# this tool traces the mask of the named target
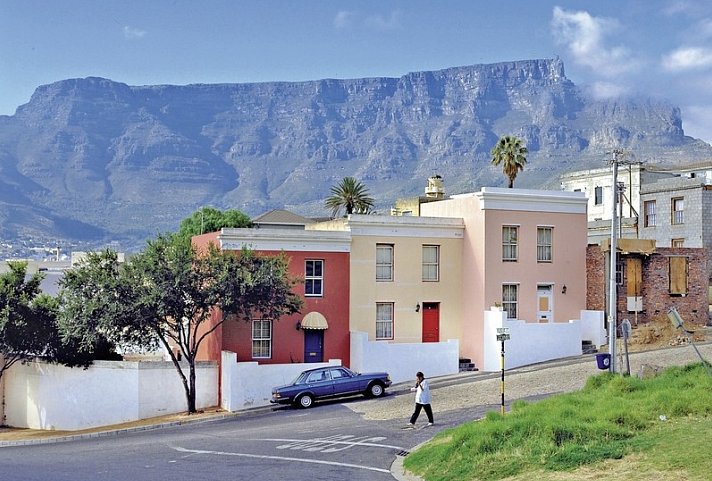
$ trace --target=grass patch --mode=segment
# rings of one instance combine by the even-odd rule
[[[497,412],[489,412],[484,419],[441,432],[431,441],[405,458],[405,468],[430,481],[516,480],[527,479],[574,480],[600,479],[595,474],[617,469],[621,465],[637,464],[637,469],[631,473],[618,473],[612,479],[709,479],[712,463],[705,454],[705,444],[712,434],[712,381],[701,363],[680,367],[671,367],[655,378],[644,380],[607,373],[591,377],[582,391],[551,397],[535,403],[514,402],[509,413],[503,416]],[[664,477],[665,473],[677,473],[673,478]],[[648,477],[630,477],[646,472]],[[614,462],[625,457],[625,463]]]

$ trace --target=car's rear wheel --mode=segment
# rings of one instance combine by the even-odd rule
[[[299,398],[297,402],[300,408],[305,408],[305,409],[310,407],[313,405],[314,399],[310,394],[304,394],[299,397]]]
[[[369,386],[367,393],[368,397],[379,397],[383,395],[384,393],[384,386],[379,383],[374,383]]]

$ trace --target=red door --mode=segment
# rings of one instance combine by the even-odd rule
[[[439,342],[439,303],[429,303],[423,303],[422,318],[422,342]]]

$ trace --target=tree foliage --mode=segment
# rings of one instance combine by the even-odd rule
[[[96,357],[109,358],[111,354],[111,347],[105,339],[97,338],[90,355],[78,351],[75,345],[63,343],[57,326],[58,299],[42,293],[40,286],[44,276],[40,273],[27,276],[27,262],[8,262],[9,270],[0,275],[0,377],[15,364],[37,358],[50,362],[56,362],[71,366],[80,366],[87,367]]]
[[[333,217],[337,217],[340,212],[343,209],[346,215],[355,213],[360,214],[365,214],[369,213],[374,203],[374,199],[370,196],[367,188],[364,184],[352,177],[344,177],[336,186],[332,186],[330,190],[331,196],[327,198],[325,204],[327,208],[331,209]]]
[[[526,163],[526,156],[528,152],[521,139],[513,136],[502,136],[491,151],[492,158],[491,163],[497,166],[502,165],[504,175],[508,178],[508,187],[513,188],[514,181],[519,171],[523,170]]]
[[[60,323],[67,338],[73,338],[82,349],[90,349],[98,334],[123,345],[149,347],[161,344],[169,354],[184,386],[189,412],[196,412],[195,363],[201,344],[211,332],[227,320],[262,318],[277,319],[283,315],[295,313],[301,308],[301,299],[291,291],[296,281],[289,277],[287,259],[283,256],[261,256],[247,250],[237,253],[221,251],[211,245],[207,251],[198,253],[190,240],[180,236],[162,235],[149,242],[145,250],[123,264],[118,264],[116,253],[109,251],[89,255],[85,263],[68,272],[61,284],[62,309],[60,313]],[[179,357],[187,362],[187,372],[181,363]]]
[[[208,232],[214,232],[226,227],[234,228],[251,227],[252,225],[251,219],[241,211],[230,209],[223,211],[210,207],[203,207],[188,217],[182,220],[177,235],[183,237],[189,238],[193,236]]]

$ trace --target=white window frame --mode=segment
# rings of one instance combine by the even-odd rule
[[[672,212],[671,220],[672,225],[680,225],[684,224],[684,197],[676,197],[671,199],[671,214]]]
[[[507,319],[517,319],[518,311],[518,292],[519,284],[514,283],[510,284],[502,284],[502,305],[503,309],[507,314]]]
[[[553,227],[549,226],[537,226],[537,262],[553,262]],[[544,233],[548,233],[548,235],[544,235]]]
[[[504,225],[502,228],[502,261],[507,262],[516,262],[518,259],[518,236],[519,226],[513,225]],[[512,231],[514,234],[512,237]]]
[[[319,259],[307,259],[305,262],[305,297],[323,297],[324,289],[324,261]],[[315,274],[317,265],[320,265],[320,275]],[[309,273],[308,265],[312,262],[311,276]],[[312,293],[308,292],[308,286],[312,286]],[[318,293],[314,288],[315,284],[319,286]]]
[[[422,245],[422,280],[426,282],[439,282],[439,263],[440,245]],[[432,254],[434,251],[434,257]]]
[[[252,324],[252,359],[268,359],[272,357],[272,335],[273,331],[272,320],[266,319],[253,319]]]
[[[393,273],[394,265],[394,244],[376,244],[376,281],[383,282],[393,281],[394,277]]]
[[[648,201],[644,201],[644,227],[656,227],[656,200],[650,200]]]
[[[378,302],[376,305],[376,340],[392,340],[394,337],[393,333],[394,329],[394,303],[390,302]]]

